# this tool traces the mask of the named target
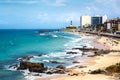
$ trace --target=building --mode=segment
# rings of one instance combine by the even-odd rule
[[[91,18],[91,22],[93,26],[94,25],[102,24],[102,16],[95,16]]]
[[[103,24],[106,22],[107,18],[107,16],[106,15],[102,16],[96,15],[98,16],[95,16],[91,17],[91,23],[92,25]]]
[[[64,29],[68,31],[73,31],[77,29],[77,27],[71,23],[73,22],[71,21],[70,20],[70,25],[69,25]]]
[[[91,19],[91,25],[92,25],[94,30],[96,31],[100,31],[101,33],[101,31],[104,32],[106,30],[104,26],[105,21],[106,23],[107,18],[107,16],[106,15],[102,16],[96,15],[98,16],[93,16]],[[106,25],[107,25],[108,24],[106,24]]]
[[[120,19],[118,19],[118,31],[120,31]]]
[[[106,28],[106,32],[113,33],[117,32],[115,31],[120,31],[120,18],[116,18],[108,20],[107,20],[104,24]]]
[[[87,16],[81,16],[80,18],[81,28],[87,27],[87,26],[91,25],[91,16],[85,15]]]
[[[102,17],[102,24],[104,24],[106,22],[107,18],[107,16],[105,15],[103,16]]]

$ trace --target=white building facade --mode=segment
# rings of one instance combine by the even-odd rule
[[[81,16],[80,19],[81,27],[83,28],[84,27],[88,27],[86,26],[91,25],[91,16],[87,15],[85,16]]]

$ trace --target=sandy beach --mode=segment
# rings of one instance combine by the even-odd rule
[[[119,52],[109,52],[111,53],[99,56],[92,57],[88,60],[86,60],[87,64],[83,65],[82,64],[83,67],[80,66],[82,65],[78,66],[74,67],[69,69],[69,72],[65,72],[67,73],[64,75],[51,76],[46,78],[37,78],[34,80],[120,80],[116,78],[116,77],[108,75],[102,74],[89,74],[89,72],[95,70],[99,69],[103,69],[103,70],[107,67],[111,65],[113,65],[120,62],[120,56]],[[95,40],[93,40],[91,44],[96,48],[102,49],[105,50],[120,50],[120,43],[115,43],[120,41],[117,40],[112,38],[104,37],[102,37],[94,35],[82,33],[75,32],[71,34],[73,34],[83,36],[95,36]],[[87,54],[89,54],[88,52]]]

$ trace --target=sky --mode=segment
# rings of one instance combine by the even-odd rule
[[[73,25],[79,26],[80,24],[80,16],[85,15],[92,15],[90,16],[99,15],[107,15],[107,17],[111,19],[111,18],[115,18],[120,16],[120,4],[119,6],[120,0],[0,0],[0,29],[58,29],[63,28],[70,24],[71,19],[73,21]]]

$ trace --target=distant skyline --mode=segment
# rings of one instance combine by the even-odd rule
[[[79,26],[80,24],[80,16],[85,15],[92,15],[90,16],[98,15],[107,15],[108,18],[115,18],[120,16],[120,4],[119,6],[120,0],[75,0],[77,1],[73,0],[0,0],[0,29],[48,29],[53,29],[67,27],[65,26],[69,25],[71,20],[73,21],[73,25],[75,25]]]

